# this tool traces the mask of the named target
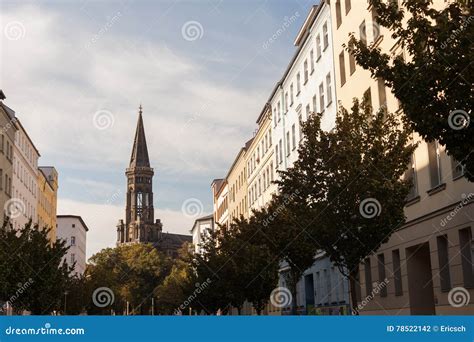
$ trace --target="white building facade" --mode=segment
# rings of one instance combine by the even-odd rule
[[[13,169],[12,192],[12,198],[17,210],[13,213],[11,218],[13,228],[16,230],[24,226],[31,220],[34,225],[38,220],[37,214],[38,192],[38,161],[40,154],[18,118],[15,122],[17,129],[15,136],[15,142],[13,152]]]
[[[215,215],[212,214],[196,219],[192,229],[191,228],[192,239],[194,247],[195,253],[200,253],[203,249],[199,246],[202,242],[202,237],[208,234],[214,230],[214,216]]]
[[[305,121],[311,113],[318,113],[322,116],[321,125],[325,131],[334,128],[337,111],[337,102],[335,90],[334,75],[333,44],[330,7],[327,1],[322,0],[319,6],[313,6],[297,36],[294,43],[297,50],[283,76],[274,89],[269,100],[272,110],[272,134],[276,178],[278,179],[278,170],[285,170],[293,165],[298,158],[298,147],[302,139],[301,122]],[[315,257],[315,262],[311,268],[307,270],[298,285],[297,308],[300,314],[347,314],[349,305],[349,288],[347,280],[330,262],[328,258],[321,254]],[[282,313],[289,312],[289,308],[283,308]],[[284,280],[281,276],[280,283],[284,286]],[[286,267],[282,265],[282,273]]]
[[[69,265],[75,264],[74,272],[78,275],[83,275],[86,267],[86,245],[88,228],[81,216],[71,215],[57,215],[57,238],[64,240],[69,248],[68,252],[64,259]]]

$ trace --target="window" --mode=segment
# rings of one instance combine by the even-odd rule
[[[326,83],[327,101],[327,106],[329,106],[332,102],[332,95],[331,80],[331,76],[329,72],[326,77]]]
[[[287,151],[286,155],[289,156],[290,154],[290,133],[291,132],[287,131],[286,136],[286,153]]]
[[[325,22],[323,26],[323,50],[324,50],[328,47],[329,43],[328,31],[327,22]]]
[[[323,113],[325,108],[324,95],[324,86],[322,82],[319,86],[320,105],[320,113]]]
[[[71,243],[70,244],[71,246],[75,246],[76,240],[75,236],[71,236]]]
[[[437,141],[427,143],[429,160],[430,177],[431,183],[431,187],[434,188],[441,184],[441,174],[440,161],[439,146]]]
[[[5,138],[3,134],[2,133],[1,138],[0,150],[3,154],[4,150],[4,139],[5,141],[4,137]]]
[[[313,106],[313,110],[316,114],[317,110],[316,95],[314,95],[312,99]]]
[[[336,8],[336,18],[337,28],[339,28],[342,22],[341,11],[341,5],[340,0],[336,0],[335,6]]]
[[[0,190],[4,189],[3,188],[3,169],[0,169]]]
[[[418,196],[417,181],[416,176],[416,172],[414,155],[412,154],[410,158],[407,170],[405,172],[404,179],[408,181],[411,181],[412,185],[410,189],[410,191],[407,197],[408,201]]]
[[[321,55],[321,41],[319,33],[316,38],[316,60],[318,61],[320,59]]]
[[[308,80],[308,63],[306,59],[304,62],[304,84],[306,84]]]
[[[308,118],[310,113],[310,106],[308,103],[306,106],[306,113],[305,111],[306,115],[306,118]]]
[[[400,253],[398,249],[392,251],[392,259],[393,271],[395,290],[395,295],[398,296],[403,295],[402,281],[401,266],[400,257]]]
[[[374,108],[372,106],[371,93],[371,91],[370,87],[364,92],[363,97],[363,101],[364,101],[366,105],[370,106],[370,108]]]
[[[284,99],[285,101],[285,113],[289,112],[288,111],[288,92],[286,92],[285,95]]]
[[[76,259],[75,261],[75,254],[71,254],[70,257],[70,259],[71,265],[75,263]]]
[[[298,72],[296,77],[297,79],[297,93],[296,95],[298,96],[300,92],[301,88],[300,79],[300,73]]]
[[[356,68],[356,63],[355,58],[353,54],[349,52],[349,57],[350,75],[351,75],[355,72]],[[352,50],[353,47],[353,44],[349,44],[351,45],[349,46]]]
[[[373,288],[371,271],[371,262],[370,257],[366,259],[364,265],[365,273],[365,277],[366,295],[369,296],[372,292]]]
[[[378,78],[377,81],[378,85],[379,99],[379,104],[380,108],[385,108],[387,107],[386,94],[386,89],[384,80],[382,78]]]
[[[383,253],[377,256],[378,262],[378,269],[379,285],[383,283],[385,283],[386,273],[385,264],[385,258]],[[387,295],[387,288],[386,283],[385,286],[382,286],[380,292],[380,296],[382,297],[386,297]]]
[[[345,14],[347,15],[349,12],[351,8],[351,0],[345,0]]]
[[[300,142],[303,138],[302,125],[302,114],[300,111],[298,115],[299,121],[299,134]]]
[[[474,243],[472,239],[472,233],[470,227],[459,231],[460,244],[460,248],[462,264],[462,270],[464,283],[464,287],[469,288],[474,288]]]
[[[281,104],[279,101],[277,105],[278,111],[278,123],[281,119]]]
[[[273,110],[273,117],[274,125],[276,128],[277,122],[277,111],[275,107]]]
[[[380,36],[380,27],[377,23],[377,14],[375,10],[375,8],[372,12],[372,21],[373,39],[374,43]]]
[[[465,167],[451,156],[451,160],[452,172],[453,179],[455,179],[459,178],[464,175],[465,171]]]
[[[346,81],[345,66],[344,49],[339,55],[340,76],[341,87],[342,86],[346,83]]]
[[[313,48],[310,52],[310,59],[311,73],[313,73],[314,69],[314,55]]]
[[[438,255],[439,267],[439,274],[441,289],[443,291],[449,291],[451,288],[450,271],[449,267],[448,248],[448,240],[447,235],[437,236]]]
[[[277,145],[275,147],[275,151],[276,163],[278,166],[279,162],[279,146]]]
[[[296,148],[296,144],[295,129],[295,124],[293,124],[292,127],[292,149],[294,150]]]
[[[294,94],[293,87],[294,89],[293,84],[293,82],[290,86],[290,106],[292,106],[294,101]]]
[[[366,25],[365,20],[364,20],[359,27],[359,30],[360,40],[365,44],[363,45],[367,45]]]
[[[282,152],[283,148],[282,141],[280,138],[279,143],[279,163],[282,163],[283,157],[283,150]]]

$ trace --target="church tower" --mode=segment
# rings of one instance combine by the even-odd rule
[[[154,172],[150,165],[142,114],[142,107],[140,104],[136,131],[129,166],[126,170],[127,184],[126,209],[125,222],[120,220],[117,227],[117,244],[140,242],[157,242],[160,238],[162,227],[160,220],[154,221],[154,212],[152,183]]]

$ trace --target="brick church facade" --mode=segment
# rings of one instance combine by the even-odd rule
[[[160,219],[155,220],[154,216],[153,191],[152,187],[154,172],[150,165],[142,114],[142,107],[140,106],[136,131],[129,166],[125,172],[127,179],[126,211],[125,220],[121,219],[117,226],[117,245],[136,243],[151,243],[160,251],[171,257],[176,257],[178,249],[186,242],[192,242],[192,236],[169,233],[163,233],[162,229],[163,225]]]

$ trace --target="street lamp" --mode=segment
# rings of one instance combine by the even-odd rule
[[[67,297],[68,291],[65,291],[64,294],[64,315],[66,315],[67,301]]]

